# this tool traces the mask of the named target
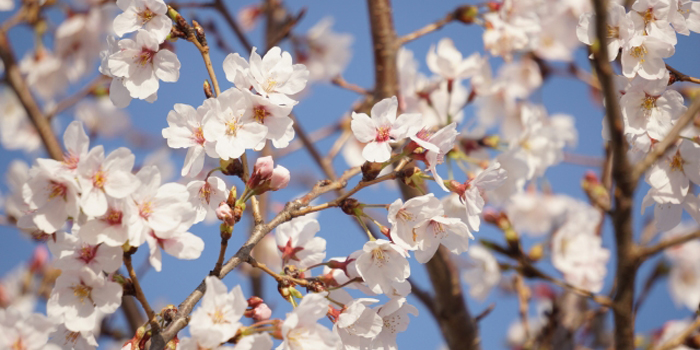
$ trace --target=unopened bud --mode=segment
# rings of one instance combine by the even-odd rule
[[[283,167],[279,166],[273,170],[272,175],[270,181],[270,190],[275,191],[285,188],[288,184],[290,180],[290,174],[289,170]]]
[[[410,187],[417,188],[423,186],[424,182],[423,175],[422,171],[417,167],[412,167],[401,170],[398,175],[397,173],[397,178],[403,181],[406,185]]]
[[[346,198],[340,202],[340,207],[341,209],[345,214],[353,216],[357,214],[356,209],[360,209],[361,211],[361,205],[357,199],[351,198]]]
[[[238,157],[234,159],[225,160],[221,159],[220,162],[220,166],[221,170],[224,175],[243,177],[243,166],[241,161]]]
[[[175,305],[169,304],[161,310],[161,314],[163,318],[167,323],[172,322],[178,311],[178,309]]]
[[[585,176],[581,183],[582,188],[591,201],[596,205],[602,209],[606,211],[610,210],[611,206],[611,200],[610,195],[607,189],[599,180],[595,173],[588,171]]]
[[[458,8],[454,13],[454,19],[466,24],[470,24],[474,22],[474,21],[478,15],[478,7],[471,5],[466,5]]]
[[[532,247],[528,253],[528,257],[533,261],[537,261],[541,259],[544,255],[544,246],[541,244],[537,244]]]
[[[215,211],[217,218],[230,226],[232,226],[235,224],[233,210],[226,202],[221,202]]]
[[[230,239],[232,236],[233,226],[229,225],[225,223],[222,223],[220,226],[220,230],[221,238],[224,239]]]
[[[377,178],[379,174],[382,170],[384,166],[382,163],[378,163],[366,161],[361,167],[361,170],[363,175],[362,180],[364,182],[371,181]]]
[[[480,142],[483,146],[491,148],[498,148],[500,141],[500,136],[498,135],[493,135],[489,136],[486,136],[481,139]]]
[[[390,239],[391,239],[391,232],[390,228],[389,228],[385,226],[381,226],[380,228],[380,232],[385,236]]]
[[[46,266],[47,260],[48,262],[49,255],[48,251],[44,245],[38,245],[34,250],[31,258],[29,266],[29,270],[33,273],[42,272]]]
[[[204,80],[203,87],[204,93],[206,98],[208,99],[213,97],[213,93],[212,88],[208,80]]]
[[[269,319],[271,316],[272,312],[268,305],[264,303],[261,304],[253,309],[253,313],[252,318],[257,322],[265,321]]]

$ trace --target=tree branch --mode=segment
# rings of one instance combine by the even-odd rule
[[[645,260],[656,254],[661,252],[666,249],[674,246],[682,244],[694,239],[700,238],[700,230],[688,234],[677,236],[672,238],[663,240],[653,246],[642,248],[638,253],[640,260]]]
[[[149,322],[154,333],[159,331],[160,327],[156,318],[156,315],[150,306],[144,294],[132,265],[132,261],[131,257],[133,253],[131,252],[124,252],[123,257],[124,264],[127,270],[134,287],[135,297],[138,299],[147,315]]]
[[[632,177],[631,168],[627,158],[627,147],[623,133],[623,122],[613,80],[613,70],[608,59],[607,34],[607,10],[608,2],[604,0],[593,0],[596,16],[595,23],[597,42],[593,63],[597,71],[605,99],[606,113],[610,132],[613,161],[612,174],[616,187],[614,191],[615,203],[612,214],[612,218],[615,235],[617,260],[616,275],[617,289],[613,300],[615,325],[614,333],[616,348],[622,350],[631,350],[635,349],[634,338],[634,315],[633,311],[635,282],[638,262],[635,256],[635,245],[633,240],[632,219],[633,196],[636,185],[636,178]]]
[[[453,10],[443,18],[433,23],[427,25],[411,33],[405,35],[399,38],[398,41],[399,45],[403,45],[411,41],[421,37],[425,35],[438,30],[454,20],[455,20],[455,14]]]

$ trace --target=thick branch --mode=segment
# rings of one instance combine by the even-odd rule
[[[63,160],[63,151],[52,129],[49,121],[44,115],[29,89],[20,72],[15,59],[12,48],[8,40],[5,32],[0,32],[0,56],[5,68],[5,78],[8,84],[14,91],[27,113],[35,128],[39,134],[50,157],[56,160]]]
[[[623,123],[618,99],[616,95],[613,79],[613,70],[608,59],[607,34],[608,30],[607,17],[607,0],[593,0],[596,16],[597,50],[594,54],[594,64],[604,93],[607,118],[610,132],[613,161],[612,175],[616,185],[615,194],[615,205],[613,209],[612,218],[616,241],[617,255],[616,281],[617,287],[613,302],[614,306],[615,331],[614,333],[616,348],[622,350],[631,350],[635,348],[634,339],[634,315],[633,311],[634,295],[634,288],[638,263],[636,258],[632,227],[632,214],[633,196],[636,185],[636,178],[632,177],[631,168],[626,156],[627,148],[623,134]]]

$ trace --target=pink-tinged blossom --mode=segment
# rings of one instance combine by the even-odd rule
[[[696,222],[700,223],[700,198],[689,191],[685,198],[682,199],[681,203],[672,203],[677,201],[676,197],[673,193],[663,192],[652,187],[645,196],[642,202],[642,213],[643,215],[647,207],[654,204],[654,219],[657,229],[661,231],[669,230],[674,228],[681,222],[683,211],[687,211]],[[667,185],[666,189],[670,189]]]
[[[340,338],[342,345],[341,349],[350,350],[368,349],[371,342],[382,330],[384,325],[382,317],[379,316],[376,310],[367,307],[379,301],[378,299],[360,298],[348,303],[337,318],[333,330]]]
[[[467,252],[469,259],[468,266],[462,274],[463,281],[469,285],[469,292],[470,296],[482,301],[490,294],[492,288],[498,284],[501,278],[501,273],[499,265],[497,261],[490,251],[479,244],[470,248]]]
[[[162,255],[161,250],[176,258],[184,260],[193,260],[199,258],[204,248],[204,241],[199,237],[189,232],[184,232],[179,230],[176,232],[157,233],[150,230],[146,236],[146,241],[149,247],[149,262],[158,273],[162,268]]]
[[[630,39],[623,45],[621,57],[623,75],[628,78],[632,78],[637,74],[643,78],[648,79],[660,79],[667,73],[663,59],[671,56],[675,53],[675,49],[673,45],[655,37],[649,36],[636,35]]]
[[[140,186],[139,179],[131,173],[134,164],[135,158],[129,149],[122,147],[112,152],[105,159],[103,146],[97,146],[90,150],[78,165],[78,180],[81,192],[80,204],[84,213],[89,216],[98,216],[106,214],[108,198],[122,199],[128,196]]]
[[[282,325],[281,330],[283,341],[275,350],[299,350],[306,349],[313,350],[336,349],[340,340],[338,336],[329,329],[319,324],[318,321],[326,315],[330,303],[325,297],[324,293],[310,293],[305,295],[300,303],[292,312],[288,314]]]
[[[40,168],[54,175],[72,179],[78,185],[74,179],[78,176],[78,167],[88,154],[89,144],[89,138],[84,130],[83,125],[80,121],[73,121],[66,129],[63,136],[63,139],[66,151],[64,153],[62,162],[51,159],[39,158],[37,162]]]
[[[227,80],[235,85],[239,90],[248,90],[254,87],[251,82],[252,79],[249,74],[249,69],[250,67],[248,61],[237,53],[234,53],[227,55],[223,62],[223,69]]]
[[[292,64],[292,57],[287,51],[282,51],[278,46],[273,47],[261,58],[254,47],[252,50],[249,61],[249,72],[250,82],[255,89],[257,93],[269,99],[273,104],[292,106],[298,102],[289,97],[303,90],[307,83],[309,72],[303,64]]]
[[[98,322],[99,313],[110,314],[116,311],[121,303],[123,288],[119,284],[108,279],[102,272],[96,273],[87,266],[79,270],[65,270],[58,278],[47,304],[47,314],[54,320],[62,320],[68,330],[76,332],[87,331],[92,331]]]
[[[494,161],[490,166],[482,171],[474,178],[467,181],[463,184],[459,184],[454,181],[451,190],[459,194],[461,200],[465,205],[467,216],[467,224],[470,231],[474,232],[479,230],[481,220],[480,216],[483,210],[485,203],[484,192],[493,190],[500,186],[507,178],[506,171],[502,169],[499,161]]]
[[[249,94],[242,92],[237,89],[229,89],[210,102],[207,112],[202,121],[204,139],[214,145],[215,153],[219,158],[226,160],[238,158],[248,149],[253,149],[259,144],[264,141],[268,133],[268,127],[262,123],[258,123],[254,117],[255,113]]]
[[[404,282],[410,275],[410,267],[407,259],[409,254],[402,248],[395,244],[383,239],[366,242],[363,248],[363,253],[357,257],[356,265],[357,271],[374,293],[383,293],[389,295],[394,291],[392,284],[395,282]]]
[[[14,5],[15,0],[4,0],[0,1],[0,11],[12,11],[15,7],[15,3]]]
[[[86,13],[76,13],[66,18],[55,30],[55,51],[56,55],[63,63],[66,74],[68,78],[71,82],[75,82],[86,75],[92,72],[100,51],[103,38],[109,30],[106,25],[113,17],[111,5],[95,5]]]
[[[419,312],[413,305],[408,304],[406,298],[393,298],[383,305],[376,307],[377,314],[382,318],[383,323],[383,327],[381,331],[372,341],[370,348],[376,350],[398,350],[398,346],[396,343],[397,334],[407,330],[410,319],[408,315],[418,316]]]
[[[196,212],[195,224],[206,219],[208,213],[213,213],[222,201],[226,200],[229,194],[226,184],[222,179],[216,176],[209,176],[206,181],[198,180],[192,181],[187,184],[187,190],[189,193],[189,200]]]
[[[700,34],[700,2],[688,0],[672,0],[668,19],[678,33],[688,36],[691,30],[692,31]]]
[[[633,3],[628,16],[634,24],[635,30],[644,35],[652,36],[662,40],[670,44],[675,45],[677,41],[675,30],[671,26],[668,20],[671,8],[671,3],[678,0],[638,0]]]
[[[129,203],[132,207],[131,212],[135,214],[134,231],[142,231],[135,234],[139,237],[145,237],[150,230],[154,230],[158,232],[163,232],[163,238],[169,238],[168,233],[174,233],[176,227],[183,226],[180,230],[188,230],[195,219],[195,214],[189,199],[189,193],[184,185],[177,183],[168,183],[161,185],[161,174],[156,166],[147,166],[140,169],[136,175],[141,185],[138,189],[131,194]]]
[[[608,30],[606,35],[609,60],[612,61],[618,56],[620,49],[629,38],[632,37],[634,30],[634,24],[626,14],[625,8],[621,5],[611,1],[607,12],[608,16]],[[586,13],[580,17],[576,32],[578,39],[585,44],[589,45],[593,45],[597,37],[595,31],[595,13]]]
[[[276,244],[284,265],[291,264],[303,269],[322,262],[326,255],[326,240],[320,237],[315,237],[315,235],[320,229],[320,225],[316,219],[303,216],[294,219],[278,226],[275,233]]]
[[[121,38],[124,34],[136,31],[142,28],[151,33],[156,39],[160,43],[164,41],[169,33],[173,24],[167,13],[167,6],[163,0],[117,0],[117,6],[124,12],[120,14],[114,19],[113,26],[114,32]]]
[[[440,201],[431,193],[426,195],[414,197],[403,203],[402,199],[398,199],[391,204],[388,209],[388,222],[392,225],[390,232],[392,240],[400,247],[407,250],[414,250],[418,249],[418,245],[417,238],[413,231],[420,225],[431,218],[442,214],[442,207]]]
[[[364,113],[357,113],[353,112],[351,126],[353,133],[358,140],[363,143],[367,143],[362,152],[363,157],[370,162],[384,162],[390,159],[391,155],[391,144],[398,142],[405,138],[413,136],[420,130],[422,125],[420,114],[402,114],[397,118],[398,101],[396,96],[384,99],[373,106],[371,112],[371,117]]]
[[[205,153],[213,155],[213,143],[206,140],[204,136],[203,127],[203,118],[209,109],[206,104],[199,107],[196,110],[191,106],[184,104],[176,103],[167,116],[168,127],[162,130],[162,134],[170,148],[187,148],[187,153],[181,173],[182,176],[195,176],[202,171],[205,158]]]
[[[152,34],[144,30],[139,30],[136,35],[135,40],[127,39],[120,40],[118,44],[120,50],[108,57],[108,68],[113,76],[123,78],[122,82],[132,98],[147,99],[157,92],[159,87],[159,79],[168,82],[176,82],[179,77],[179,70],[181,65],[175,54],[167,49],[160,49],[158,39]]]
[[[55,324],[50,319],[43,315],[38,313],[25,314],[12,307],[7,308],[0,308],[0,348],[4,349],[33,350],[47,350],[52,349],[46,346],[50,335],[56,328]]]
[[[436,170],[437,165],[442,164],[447,153],[454,148],[456,137],[460,134],[456,130],[456,123],[452,123],[435,132],[431,132],[425,129],[421,130],[414,136],[410,138],[423,148],[423,152],[418,156],[414,150],[413,157],[423,160],[434,178],[436,183],[445,191],[450,192],[444,184],[443,179]]]
[[[109,199],[107,208],[104,214],[88,220],[79,229],[77,233],[83,240],[89,244],[95,245],[103,243],[109,246],[118,247],[128,242],[131,246],[138,247],[145,241],[145,235],[141,229],[136,224],[138,213],[133,211],[133,207],[126,202],[129,199]]]
[[[194,338],[196,338],[200,344],[206,348],[213,348],[231,339],[242,324],[239,322],[245,311],[248,304],[239,285],[228,292],[226,285],[217,277],[213,276],[209,276],[205,279],[206,289],[200,305],[191,315],[190,328],[190,332]]]
[[[586,203],[581,203],[578,209],[569,214],[569,218],[554,234],[552,242],[552,264],[563,274],[566,281],[575,286],[598,294],[603,287],[604,279],[607,273],[606,265],[610,256],[610,251],[602,247],[602,238],[596,234],[601,218],[601,213]]]
[[[620,100],[624,125],[624,132],[636,135],[648,134],[652,139],[659,140],[663,139],[673,126],[674,122],[687,110],[682,95],[675,90],[667,89],[669,73],[664,69],[664,74],[660,79],[648,80],[638,78],[633,80],[630,86]]]
[[[247,97],[250,104],[246,107],[252,111],[252,116],[255,121],[261,125],[266,127],[267,130],[265,138],[271,140],[273,144],[276,148],[283,148],[288,146],[295,134],[293,127],[293,121],[289,116],[292,109],[292,105],[277,105],[266,98],[255,94],[247,90],[242,91]],[[266,143],[262,139],[254,149],[258,150],[262,149]],[[256,136],[258,131],[256,128],[255,132]]]
[[[429,69],[434,73],[447,80],[455,80],[468,78],[472,76],[476,73],[480,66],[479,62],[481,58],[479,53],[475,53],[466,58],[464,58],[461,52],[456,49],[452,40],[448,38],[443,38],[438,42],[437,47],[433,46],[429,49],[426,60]]]
[[[339,75],[344,71],[348,64],[352,55],[351,46],[354,40],[352,34],[334,32],[331,27],[334,23],[333,19],[329,17],[325,17],[308,30],[305,36],[301,37],[301,41],[306,49],[298,57],[299,62],[304,64],[310,73],[308,79],[311,81],[327,81]]]
[[[49,344],[53,344],[57,346],[61,349],[80,350],[95,350],[99,345],[95,338],[95,334],[91,331],[74,332],[69,330],[63,325],[59,325],[57,330],[51,334],[51,339],[49,340]],[[55,350],[49,346],[42,350]]]
[[[79,270],[83,267],[89,267],[96,273],[103,271],[110,273],[114,272],[121,267],[123,251],[120,247],[113,247],[102,244],[91,245],[83,241],[79,236],[60,231],[54,234],[53,238],[48,240],[48,246],[55,259],[54,264],[55,267],[62,270]]]
[[[445,246],[451,252],[458,255],[466,251],[469,246],[469,240],[474,238],[466,224],[461,219],[447,217],[441,214],[429,219],[420,225],[415,230],[415,240],[417,243],[417,249],[415,253],[416,260],[421,263],[427,263],[434,255],[441,244]]]
[[[78,187],[74,179],[60,173],[55,173],[39,165],[30,170],[31,177],[24,185],[22,189],[24,201],[28,204],[33,213],[32,218],[35,225],[41,230],[47,233],[53,233],[62,228],[69,217],[77,218],[80,211],[78,203]]]
[[[19,63],[20,72],[26,75],[26,82],[40,97],[46,100],[52,100],[58,95],[65,93],[65,87],[68,83],[67,71],[64,62],[58,57],[43,47],[36,52],[29,52]]]
[[[125,78],[116,76],[110,71],[109,62],[112,55],[121,51],[118,40],[114,35],[109,35],[107,38],[107,48],[100,52],[100,57],[101,63],[99,68],[99,72],[104,75],[112,78],[109,89],[109,97],[113,104],[118,108],[125,108],[130,104],[132,97],[130,92],[125,85]],[[152,104],[157,98],[157,91],[156,92],[144,99]]]
[[[670,148],[672,149],[654,163],[647,173],[645,179],[656,191],[652,194],[652,198],[656,201],[662,203],[667,203],[678,204],[682,203],[689,192],[690,182],[700,185],[700,146],[693,141],[683,140],[679,146]]]

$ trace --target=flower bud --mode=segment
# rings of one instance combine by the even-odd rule
[[[478,15],[478,7],[471,5],[466,5],[458,8],[454,13],[454,19],[466,24],[470,24],[474,22]]]
[[[203,84],[203,88],[205,95],[206,99],[214,97],[213,96],[212,88],[210,83],[205,79]]]
[[[361,211],[360,205],[361,205],[357,199],[351,198],[346,198],[340,202],[340,207],[341,209],[345,214],[353,216],[356,215],[356,209],[360,209]]]
[[[161,310],[161,314],[163,318],[166,322],[171,322],[174,318],[176,315],[178,311],[178,309],[175,305],[169,304]]]
[[[273,170],[271,178],[270,187],[271,191],[276,191],[286,187],[290,180],[290,172],[285,168],[281,166],[278,166]]]
[[[233,219],[234,215],[233,214],[233,209],[225,202],[221,202],[215,211],[217,218],[222,221],[230,225],[232,225],[235,223]]]
[[[251,296],[247,301],[249,307],[254,308],[264,303],[264,301],[262,298],[255,296]]]
[[[49,256],[48,251],[45,246],[39,244],[34,250],[30,262],[29,270],[33,273],[37,273],[43,271],[46,266]]]
[[[528,253],[528,257],[533,261],[537,261],[541,259],[544,255],[544,246],[541,244],[537,244],[532,247]]]
[[[242,177],[243,173],[243,166],[241,161],[239,158],[225,160],[221,159],[220,164],[221,170],[224,175]]]
[[[375,180],[385,165],[381,163],[376,163],[367,161],[361,166],[361,170],[363,175],[362,180],[363,182]]]
[[[264,321],[268,320],[271,316],[272,312],[268,305],[264,303],[262,303],[253,309],[253,313],[252,316],[253,320],[257,322]]]

